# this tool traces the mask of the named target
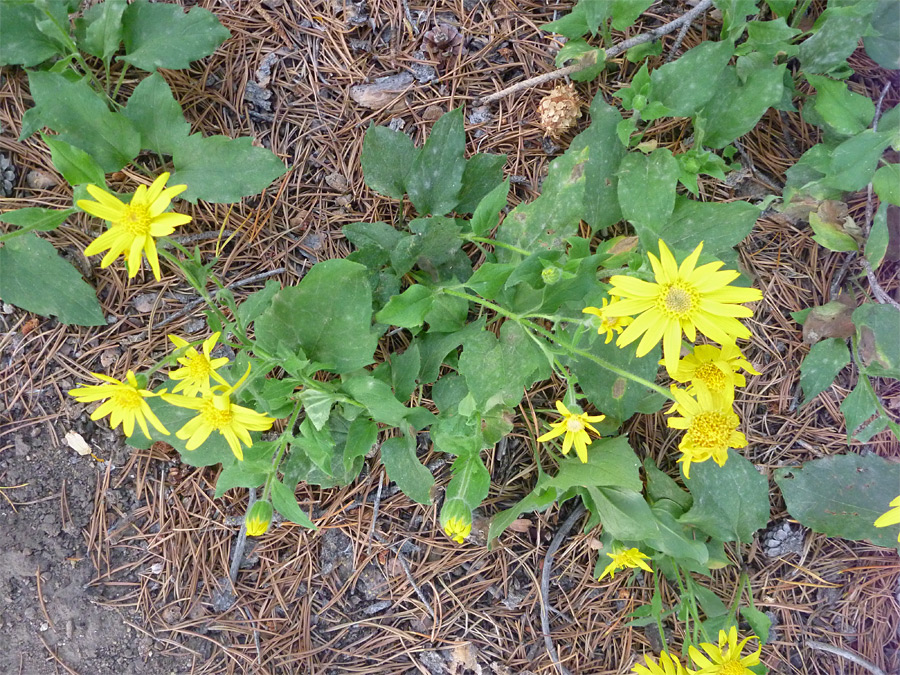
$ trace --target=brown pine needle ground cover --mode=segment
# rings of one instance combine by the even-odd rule
[[[215,470],[187,468],[165,444],[125,454],[99,431],[92,440],[101,463],[87,456],[95,482],[92,514],[84,531],[96,601],[120,609],[149,651],[180,656],[183,667],[197,673],[556,673],[541,636],[539,580],[548,545],[572,507],[523,516],[490,552],[483,546],[486,519],[467,543],[458,547],[439,531],[436,507],[417,506],[395,491],[380,467],[345,489],[300,488],[299,497],[320,528],[315,534],[284,522],[246,547],[233,588],[228,574],[247,496],[241,489],[214,500]],[[164,73],[196,131],[251,136],[283,158],[292,169],[263,194],[238,205],[179,205],[195,218],[182,235],[208,255],[221,254],[215,271],[241,299],[271,278],[291,285],[316,261],[347,254],[340,226],[357,221],[394,220],[398,205],[366,189],[358,160],[367,124],[396,124],[421,142],[440,113],[466,105],[468,152],[507,153],[514,201],[534,199],[548,163],[584,124],[553,144],[537,128],[537,105],[553,84],[476,109],[472,101],[551,69],[559,43],[537,28],[572,7],[508,0],[435,3],[224,0],[204,3],[233,34],[214,56],[181,73]],[[161,284],[144,275],[129,283],[120,264],[103,271],[80,255],[97,227],[81,214],[48,237],[77,264],[98,291],[110,325],[91,329],[71,327],[15,310],[0,314],[0,485],[7,485],[4,455],[40,432],[56,448],[69,428],[89,428],[86,412],[63,394],[93,370],[121,373],[165,354],[167,333],[200,334],[203,308],[180,278],[165,273]],[[764,473],[848,450],[839,404],[855,384],[850,368],[809,405],[799,409],[799,364],[808,348],[789,312],[830,301],[840,289],[863,296],[868,284],[857,263],[814,244],[807,227],[777,215],[762,218],[740,249],[742,264],[766,295],[749,324],[754,336],[746,354],[761,373],[738,398],[751,461]],[[900,669],[900,561],[891,550],[814,534],[794,524],[788,542],[773,550],[770,534],[786,523],[779,492],[773,489],[772,527],[750,547],[745,560],[757,606],[773,618],[773,636],[762,657],[773,673],[868,673],[851,660],[808,646],[811,641],[841,648],[890,674]],[[627,586],[628,574],[598,583],[592,576],[599,540],[575,529],[553,558],[548,612],[553,640],[565,667],[572,673],[626,673],[639,653],[659,650],[657,635],[626,627],[627,614],[651,599],[652,579]],[[755,130],[741,140],[743,169],[726,182],[700,181],[705,200],[758,199],[779,186],[788,167],[817,139],[798,114],[769,111]],[[0,86],[0,148],[19,167],[19,189],[1,207],[68,206],[70,197],[39,138],[16,142],[29,98],[24,73],[6,68]],[[483,517],[511,504],[531,489],[537,476],[530,448],[539,426],[533,410],[554,401],[562,387],[554,382],[529,393],[519,410],[516,432],[487,454],[493,487]],[[632,446],[673,471],[676,433],[666,429],[661,415],[635,417],[629,428]],[[462,53],[436,62],[423,50],[424,34],[439,22],[456,26],[464,38]],[[889,76],[859,51],[852,59],[852,89],[876,100]],[[686,12],[691,3],[658,2],[622,40]],[[664,120],[647,135],[674,150],[688,139],[678,120]],[[709,13],[687,30],[681,51],[718,34],[719,20]],[[900,458],[898,442],[884,432],[850,450]],[[600,89],[608,101],[622,78],[608,72],[578,90],[586,103]],[[738,569],[730,566],[707,582],[728,603],[737,586]],[[397,73],[413,73],[411,82],[386,93],[354,88]],[[880,379],[878,392],[888,410],[900,415],[900,386]],[[900,287],[896,264],[885,264],[878,280],[895,298]],[[442,486],[450,477],[439,455],[423,454]],[[848,202],[857,223],[865,217],[867,196],[861,192]],[[126,172],[112,177],[113,189],[139,178]],[[883,107],[897,105],[900,87],[896,79]],[[45,672],[64,672],[64,658],[56,655]],[[637,68],[620,57],[617,61],[628,79]],[[665,36],[660,63],[678,38]],[[121,672],[153,672],[148,662]],[[666,604],[677,595],[663,583]],[[683,641],[676,623],[671,645]]]

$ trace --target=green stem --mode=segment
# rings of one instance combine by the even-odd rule
[[[661,612],[655,615],[655,617],[660,639],[660,644],[665,648],[667,644],[664,627],[663,628]],[[654,592],[660,599],[660,605],[661,603],[661,596],[659,579],[660,573],[658,567],[654,576]]]
[[[121,71],[115,88],[110,99],[114,102],[118,95],[120,89],[124,81],[124,76],[128,69],[129,65],[126,61]]]
[[[501,247],[529,258],[532,254],[528,251],[515,246],[488,238],[471,235],[464,238],[467,240],[474,243],[478,242],[495,246],[496,247]]]
[[[271,485],[274,480],[277,480],[277,471],[288,444],[288,440],[292,435],[294,426],[302,408],[302,402],[296,401],[290,418],[287,425],[279,438],[279,448],[273,460],[272,467],[267,477],[264,487],[262,499],[268,500],[271,490]]]

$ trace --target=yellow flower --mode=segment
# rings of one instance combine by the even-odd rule
[[[692,662],[701,669],[696,671],[694,675],[752,675],[753,673],[748,666],[754,666],[760,663],[760,646],[754,653],[741,658],[740,653],[747,642],[752,639],[759,639],[755,636],[749,636],[737,644],[737,632],[736,627],[732,626],[727,636],[724,630],[719,631],[718,646],[708,643],[701,643],[700,645],[710,658],[705,657],[700,651],[693,646],[689,646],[689,652]]]
[[[241,441],[248,447],[253,446],[249,431],[264,431],[271,428],[274,419],[248,408],[232,404],[229,397],[248,377],[250,370],[249,365],[246,373],[234,386],[218,385],[205,392],[201,397],[191,397],[178,394],[163,394],[164,400],[176,406],[199,411],[198,415],[189,421],[175,433],[177,438],[188,441],[185,446],[187,450],[194,450],[204,442],[213,431],[218,431],[226,440],[237,460],[243,460]]]
[[[248,536],[260,536],[266,533],[272,520],[273,510],[271,503],[266,500],[257,500],[246,514],[245,518],[246,532]]]
[[[138,186],[128,205],[96,185],[87,185],[87,191],[98,201],[78,200],[77,206],[91,215],[111,222],[109,229],[88,245],[84,253],[88,257],[109,249],[101,263],[102,268],[109,266],[120,254],[125,256],[130,279],[137,275],[143,251],[157,281],[161,278],[160,270],[155,242],[155,238],[171,234],[177,226],[183,225],[191,221],[191,217],[183,214],[165,212],[173,198],[188,188],[185,184],[164,188],[170,174],[166,172],[155,179],[149,188],[144,185]]]
[[[459,497],[446,500],[440,513],[440,521],[446,535],[452,540],[461,545],[467,537],[471,534],[472,526],[472,512]]]
[[[662,651],[660,655],[660,660],[658,665],[651,656],[644,655],[646,666],[639,664],[634,665],[632,672],[641,675],[687,675],[687,671],[676,656],[672,656],[667,651]]]
[[[621,335],[624,328],[633,322],[633,318],[628,316],[611,317],[607,316],[608,302],[607,298],[603,298],[602,303],[602,308],[591,307],[587,307],[582,310],[585,313],[594,315],[599,317],[598,334],[606,333],[605,344],[609,344],[613,338],[614,332]],[[616,299],[608,305],[612,306],[616,304]]]
[[[182,367],[169,372],[169,379],[181,381],[172,390],[173,394],[183,390],[186,396],[193,396],[210,388],[209,378],[219,368],[228,363],[228,358],[223,357],[215,359],[210,358],[210,354],[220,336],[220,332],[216,332],[202,344],[202,355],[187,342],[176,335],[168,335],[169,339],[180,349],[186,349],[181,357],[176,358]]]
[[[702,462],[712,458],[719,466],[723,466],[727,460],[729,448],[741,448],[747,446],[747,440],[743,433],[737,430],[740,420],[733,410],[733,391],[731,396],[715,396],[704,388],[697,388],[697,400],[683,390],[677,388],[673,385],[670,390],[677,401],[668,412],[676,412],[683,416],[668,418],[667,423],[670,428],[687,430],[680,442],[679,449],[683,454],[678,461],[683,463],[685,477],[689,478],[690,463],[695,462]]]
[[[95,421],[110,414],[111,428],[116,429],[121,422],[126,436],[130,438],[134,433],[135,420],[146,437],[152,440],[147,425],[148,420],[161,434],[169,435],[168,431],[152,411],[144,399],[158,394],[140,388],[133,371],[129,370],[126,375],[127,383],[99,373],[91,373],[97,378],[109,384],[101,385],[87,385],[69,390],[69,394],[81,403],[85,403],[108,399],[91,414],[90,418]]]
[[[687,389],[687,393],[695,393],[697,385],[705,386],[712,394],[733,396],[733,388],[746,386],[746,377],[737,371],[741,369],[756,376],[760,374],[744,357],[735,343],[726,343],[721,348],[711,345],[696,345],[692,352],[679,361],[677,371],[670,376],[678,383],[690,383]]]
[[[609,280],[614,285],[609,294],[621,298],[620,302],[614,303],[606,308],[606,316],[611,317],[638,315],[617,340],[617,346],[624,347],[643,335],[636,352],[638,357],[645,355],[662,339],[665,366],[671,375],[678,370],[682,332],[691,343],[696,340],[696,331],[723,345],[739,338],[749,338],[750,332],[736,317],[752,317],[752,310],[739,304],[762,299],[762,294],[758,289],[729,286],[740,274],[736,271],[718,271],[724,263],[714,262],[695,267],[702,248],[702,242],[679,266],[664,242],[659,240],[660,258],[648,253],[655,277],[655,284],[628,276],[616,275]]]
[[[583,463],[587,463],[587,445],[591,444],[592,440],[586,429],[591,429],[599,438],[600,434],[590,423],[604,420],[606,415],[589,416],[583,413],[579,414],[570,412],[561,401],[556,401],[556,408],[563,417],[562,421],[551,424],[551,430],[537,439],[538,442],[543,442],[565,433],[562,449],[562,453],[566,456],[574,443],[577,455]]]
[[[651,573],[654,571],[643,561],[650,558],[635,547],[625,550],[619,550],[605,554],[613,560],[604,570],[598,579],[603,579],[608,573],[612,579],[616,570],[628,568],[640,568]]]
[[[894,508],[891,509],[879,517],[874,523],[874,527],[884,527],[894,525],[900,523],[900,496],[891,501],[889,505]],[[900,533],[898,533],[898,542],[900,542]]]

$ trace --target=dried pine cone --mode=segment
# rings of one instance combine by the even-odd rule
[[[462,53],[464,49],[464,40],[462,34],[452,25],[441,23],[425,33],[423,37],[423,44],[425,48],[433,58],[446,59],[454,55],[458,55]]]
[[[4,198],[11,196],[16,183],[17,175],[16,169],[9,158],[4,154],[0,153],[0,197]]]
[[[554,138],[558,138],[575,125],[577,120],[581,117],[581,102],[572,84],[556,86],[550,93],[542,99],[538,106],[539,124],[546,134]]]

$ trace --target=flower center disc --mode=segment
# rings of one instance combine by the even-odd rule
[[[726,380],[726,376],[717,366],[711,363],[705,363],[696,369],[695,374],[695,378],[703,382],[711,391],[719,391],[725,388]]]
[[[130,390],[119,390],[114,396],[116,403],[120,408],[130,410],[138,410],[141,406],[142,397],[137,391],[129,389]]]
[[[217,430],[230,427],[233,416],[230,403],[227,401],[227,397],[219,396],[213,396],[212,400],[208,401],[204,407],[202,414],[205,422],[210,426]],[[225,399],[223,402],[216,399]]]
[[[723,664],[719,674],[724,675],[743,675],[746,671],[745,667],[738,661],[734,660],[730,660]]]
[[[574,418],[569,418],[566,422],[566,427],[567,431],[572,432],[579,432],[584,430],[584,424],[579,420],[573,417]]]
[[[691,288],[676,283],[666,286],[658,297],[657,306],[662,312],[673,318],[684,318],[691,314],[694,308],[696,292]]]
[[[127,230],[131,234],[136,236],[149,234],[151,219],[148,206],[140,205],[127,205],[120,222]]]
[[[691,437],[692,444],[701,448],[720,448],[727,447],[728,441],[735,427],[729,415],[719,412],[703,412],[693,418],[688,433]]]
[[[198,354],[198,355],[190,359],[187,367],[191,377],[194,378],[201,378],[205,376],[208,376],[211,370],[208,359],[203,355]]]

